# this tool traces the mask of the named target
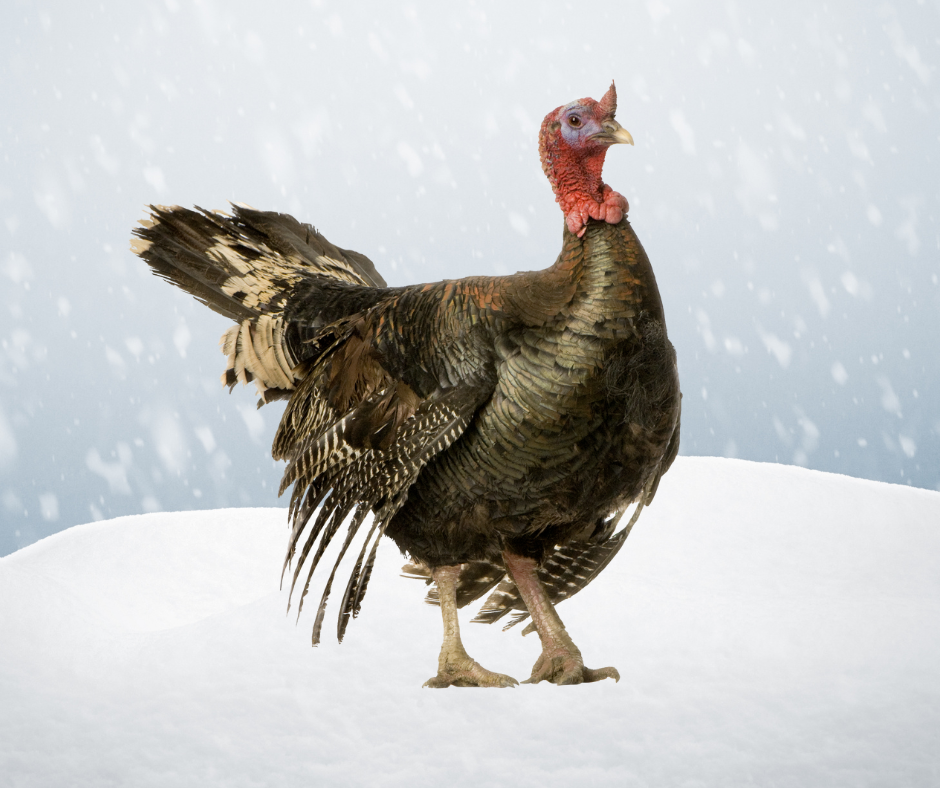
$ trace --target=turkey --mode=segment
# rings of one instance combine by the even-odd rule
[[[152,205],[131,246],[159,275],[236,322],[220,340],[228,361],[223,384],[256,383],[261,405],[282,398],[288,400],[273,445],[273,457],[287,462],[280,493],[292,487],[289,513],[291,529],[284,569],[290,579],[290,600],[299,591],[298,615],[327,546],[341,533],[341,548],[324,589],[313,626],[312,643],[318,644],[336,574],[347,552],[352,571],[338,595],[337,638],[360,611],[381,536],[388,536],[409,557],[408,574],[434,584],[427,599],[440,606],[445,630],[437,673],[425,686],[512,686],[517,680],[478,665],[462,646],[456,609],[490,593],[475,621],[492,622],[514,612],[510,625],[529,617],[543,648],[528,680],[568,684],[620,677],[615,668],[588,669],[554,607],[588,585],[616,554],[678,452],[680,396],[675,352],[667,337],[662,304],[650,262],[627,218],[627,200],[601,181],[603,162],[611,144],[634,142],[616,120],[615,85],[598,101],[585,97],[547,114],[538,133],[541,163],[565,217],[561,252],[553,265],[542,271],[389,288],[365,255],[338,248],[312,227],[286,215],[234,205],[231,214]],[[628,526],[615,530],[630,503],[637,503]],[[360,530],[366,531],[361,548],[350,550]]]

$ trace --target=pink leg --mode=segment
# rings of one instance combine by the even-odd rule
[[[444,637],[439,659],[439,667],[438,674],[427,681],[423,686],[434,688],[444,688],[450,686],[509,687],[519,684],[514,678],[487,670],[481,666],[468,655],[462,644],[460,636],[456,602],[456,583],[461,570],[459,566],[446,566],[433,570],[432,575],[438,587],[444,627]]]
[[[533,668],[531,677],[523,683],[537,683],[541,681],[548,681],[561,685],[596,681],[607,678],[613,678],[619,682],[619,673],[613,666],[594,670],[585,667],[580,651],[573,642],[539,580],[534,559],[521,557],[505,551],[503,557],[506,565],[531,616],[542,643],[542,653]]]

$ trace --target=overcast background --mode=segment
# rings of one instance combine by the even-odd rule
[[[597,98],[617,79],[620,119],[637,143],[611,150],[604,178],[631,201],[630,218],[654,263],[678,355],[684,395],[682,453],[773,461],[935,489],[940,485],[940,395],[936,360],[940,321],[938,190],[940,5],[936,0],[891,4],[803,0],[782,4],[672,2],[408,4],[189,2],[6,2],[0,12],[0,555],[76,523],[135,512],[275,504],[280,470],[267,453],[283,404],[256,411],[254,391],[227,392],[217,382],[225,361],[216,346],[227,322],[157,278],[127,250],[130,231],[150,202],[223,208],[231,199],[314,223],[331,241],[370,255],[390,284],[542,268],[552,263],[560,246],[562,218],[539,166],[536,139],[540,119],[554,107],[585,95]]]

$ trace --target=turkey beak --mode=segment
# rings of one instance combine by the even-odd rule
[[[624,143],[634,145],[634,141],[631,134],[619,124],[616,120],[610,119],[603,121],[602,126],[604,130],[603,134],[599,136],[610,144]]]

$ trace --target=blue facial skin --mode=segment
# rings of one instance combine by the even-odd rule
[[[572,102],[564,107],[560,114],[562,119],[561,126],[562,137],[569,146],[574,149],[581,149],[594,135],[604,132],[603,128],[593,116],[590,111],[578,102]]]

